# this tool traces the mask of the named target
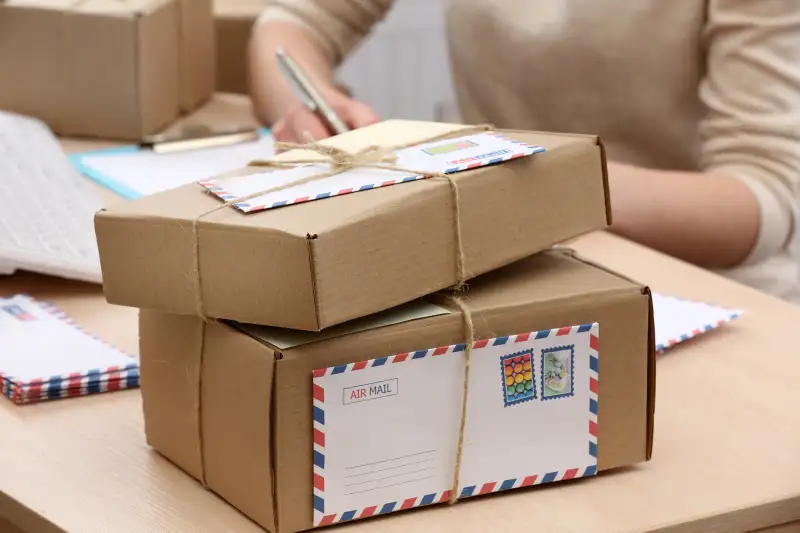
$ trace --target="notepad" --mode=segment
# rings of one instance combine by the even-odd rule
[[[662,353],[675,345],[707,332],[735,319],[742,315],[744,311],[737,309],[731,309],[707,303],[688,300],[660,294],[652,293],[653,300],[655,331],[656,336],[655,343],[657,352]]]
[[[158,153],[135,146],[128,146],[88,152],[72,154],[70,158],[82,174],[126,199],[131,200],[198,181],[212,178],[220,174],[246,166],[253,159],[262,159],[274,154],[274,142],[267,130],[261,130],[261,136],[259,140],[224,146],[170,153]]]
[[[54,399],[114,391],[139,386],[139,365],[137,359],[124,353],[81,329],[56,307],[24,295],[18,295],[11,298],[0,298],[0,382],[0,392],[19,405]]]

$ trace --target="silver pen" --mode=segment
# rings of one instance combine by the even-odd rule
[[[304,72],[294,60],[286,54],[281,46],[276,51],[276,57],[279,68],[290,84],[296,94],[307,108],[313,112],[319,113],[333,132],[340,134],[349,131],[348,127],[314,86]]]

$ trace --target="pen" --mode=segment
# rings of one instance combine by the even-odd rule
[[[174,136],[166,135],[155,135],[146,137],[140,142],[140,146],[149,149],[155,153],[169,153],[227,146],[248,142],[257,141],[260,137],[259,131],[253,129],[236,130],[213,132],[185,132]]]
[[[337,134],[348,132],[349,128],[317,90],[297,63],[289,56],[285,52],[281,46],[276,51],[276,57],[279,68],[290,84],[296,94],[307,108],[314,112],[318,112],[331,130]]]

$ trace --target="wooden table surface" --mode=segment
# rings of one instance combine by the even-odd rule
[[[651,462],[589,479],[478,498],[451,506],[438,506],[335,527],[347,532],[432,532],[537,531],[561,533],[666,531],[671,532],[748,532],[784,523],[770,532],[800,531],[800,511],[800,350],[794,343],[795,328],[800,328],[800,308],[602,232],[576,239],[571,245],[582,254],[665,293],[745,309],[745,314],[732,324],[676,347],[658,360],[654,455]],[[62,531],[86,533],[166,532],[257,533],[263,530],[148,447],[145,443],[139,390],[132,390],[18,407],[4,399],[0,399],[0,531]],[[0,296],[24,292],[56,303],[85,328],[129,352],[137,352],[136,310],[106,304],[100,287],[22,273],[0,280]],[[238,124],[251,120],[240,100],[221,98],[199,114],[206,122]],[[67,142],[68,149],[92,148],[98,143]]]

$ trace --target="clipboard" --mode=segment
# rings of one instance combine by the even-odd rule
[[[126,200],[134,200],[150,194],[209,178],[215,175],[244,166],[251,160],[266,157],[274,153],[271,131],[267,128],[223,131],[212,131],[201,127],[187,128],[175,135],[161,135],[149,137],[136,144],[69,154],[69,159],[81,174]]]

